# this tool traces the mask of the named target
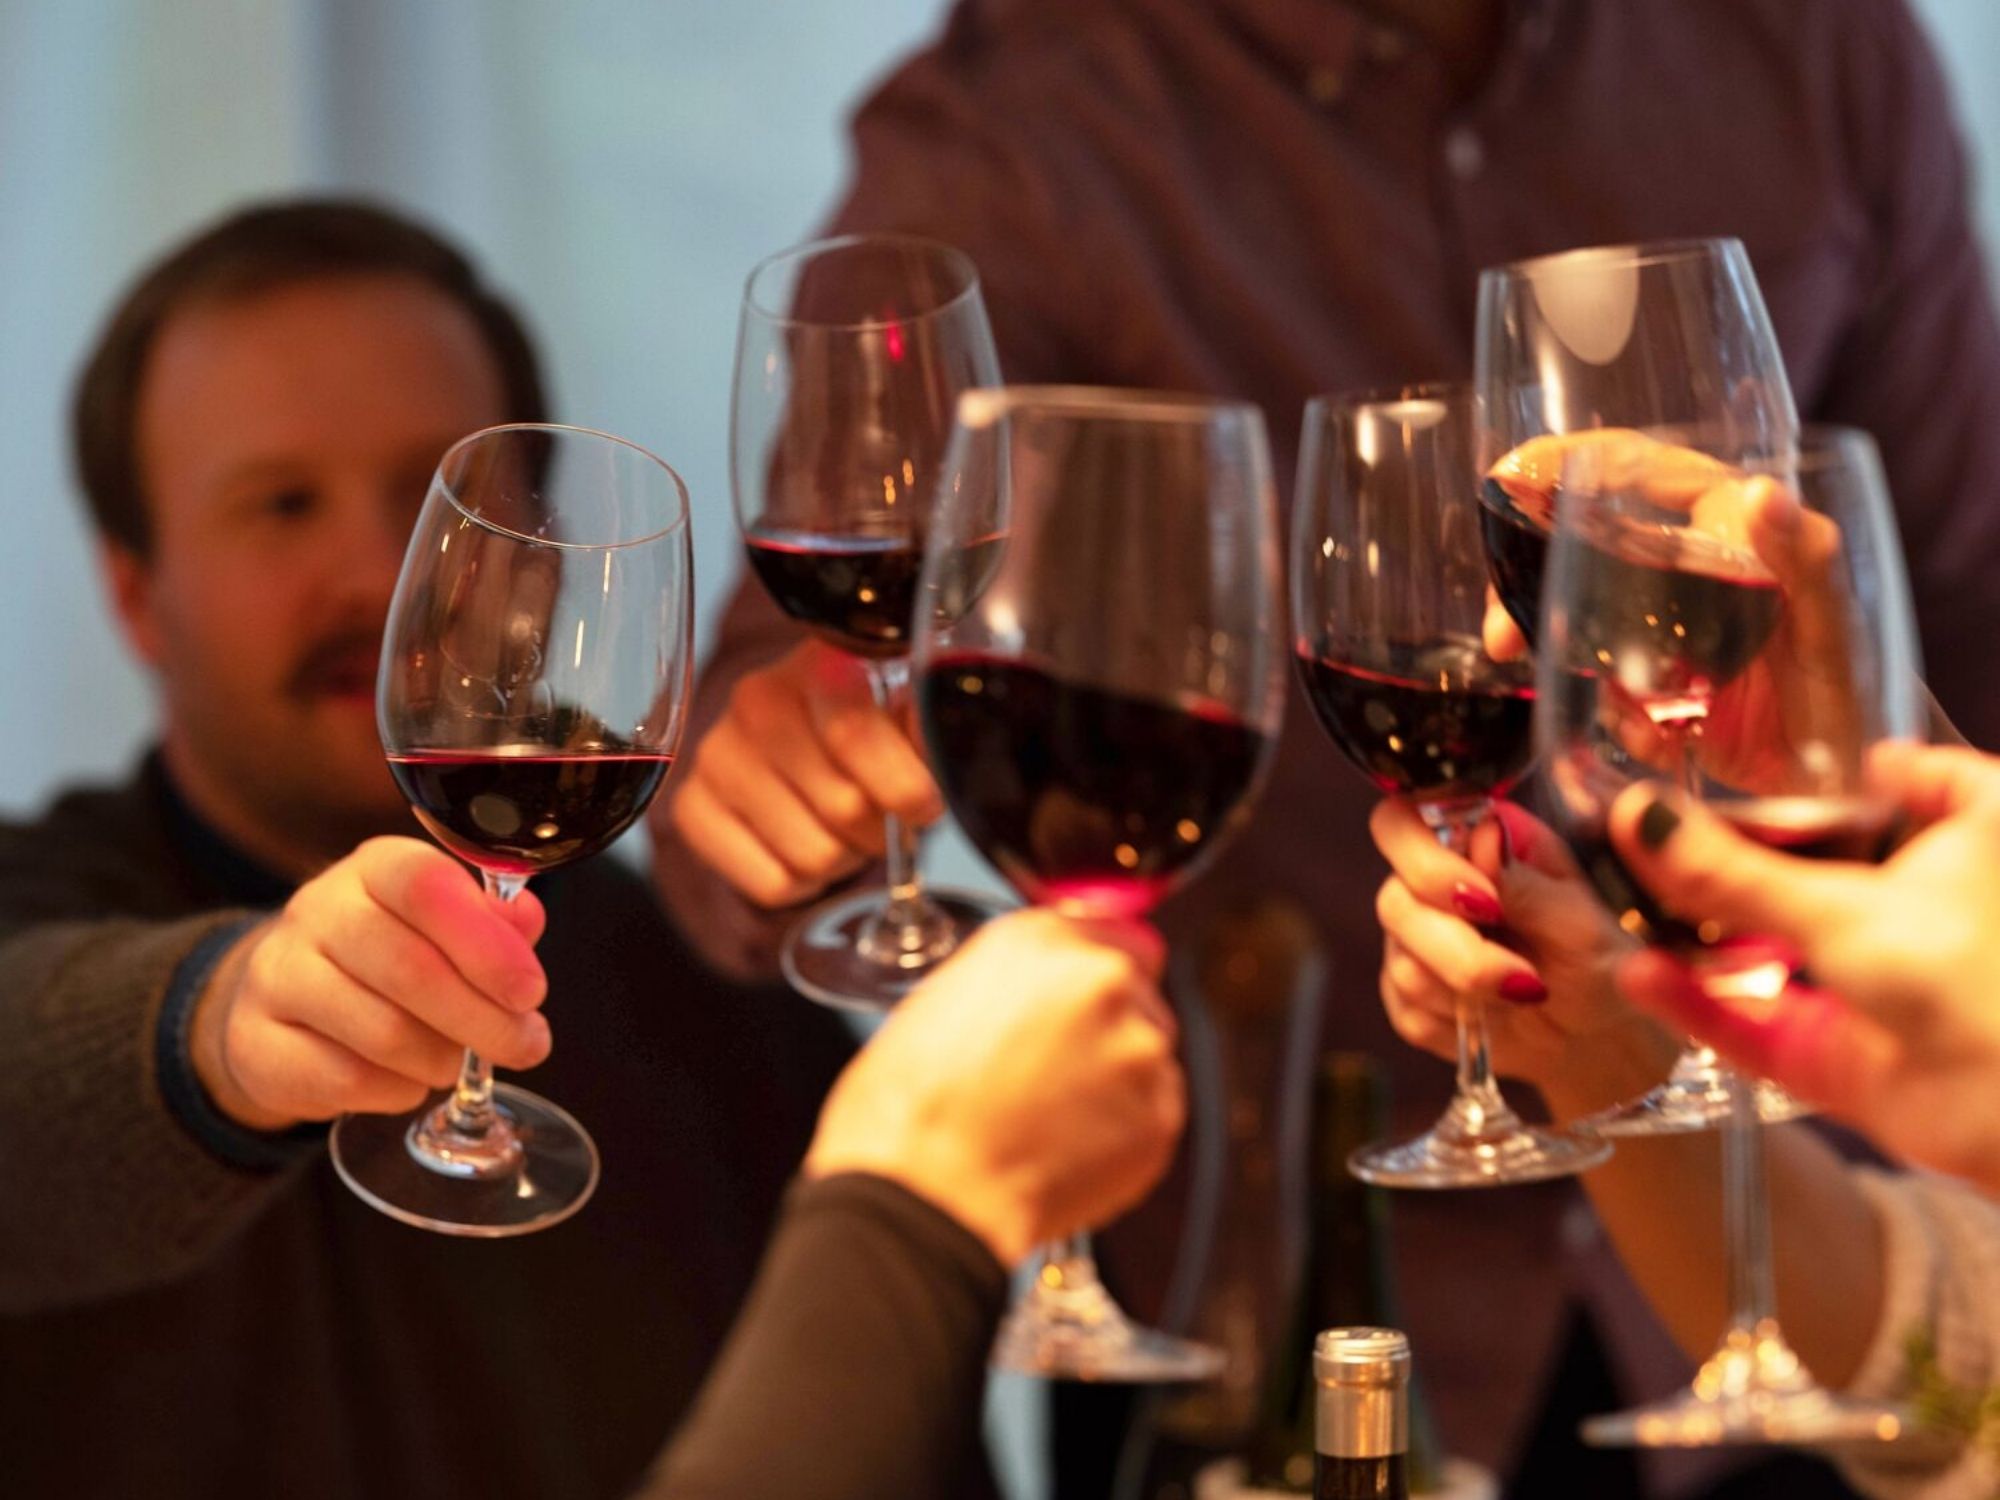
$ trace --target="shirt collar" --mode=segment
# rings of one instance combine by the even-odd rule
[[[238,848],[203,820],[173,782],[157,749],[147,755],[142,771],[142,779],[164,815],[169,842],[199,880],[208,885],[229,904],[257,908],[282,907],[298,884],[268,868]]]

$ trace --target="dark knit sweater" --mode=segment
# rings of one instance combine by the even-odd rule
[[[606,858],[536,883],[550,915],[541,953],[550,975],[555,1052],[531,1082],[584,1120],[604,1152],[603,1185],[576,1220],[540,1235],[487,1243],[428,1234],[393,1223],[347,1193],[317,1145],[293,1146],[291,1165],[261,1172],[228,1165],[166,1106],[157,1069],[157,1014],[176,970],[203,937],[284,888],[181,820],[155,761],[129,787],[66,796],[37,824],[0,826],[0,1473],[9,1496],[354,1499],[361,1497],[605,1497],[629,1493],[676,1426],[726,1334],[825,1089],[850,1049],[835,1018],[782,992],[724,987],[698,967],[636,878]]]

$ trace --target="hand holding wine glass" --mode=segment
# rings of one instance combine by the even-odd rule
[[[1177,1025],[1157,987],[1165,955],[1159,935],[1142,923],[1029,910],[990,922],[900,1006],[835,1084],[803,1166],[809,1178],[862,1170],[899,1181],[977,1233],[1008,1268],[1023,1260],[1034,1245],[1101,1225],[1133,1205],[1164,1171],[1185,1118],[1185,1082],[1173,1056]]]
[[[1477,639],[1486,581],[1478,515],[1475,407],[1468,386],[1432,385],[1313,401],[1307,408],[1294,521],[1294,618],[1298,664],[1318,719],[1348,759],[1382,791],[1408,804],[1436,841],[1462,858],[1493,805],[1531,766],[1534,693],[1524,664],[1495,662]],[[1507,1104],[1494,1080],[1483,1000],[1488,990],[1504,999],[1504,986],[1541,983],[1484,945],[1454,941],[1463,930],[1455,924],[1438,935],[1456,1003],[1458,1088],[1450,1107],[1432,1128],[1412,1141],[1370,1147],[1353,1158],[1355,1174],[1389,1186],[1448,1188],[1534,1181],[1584,1170],[1609,1155],[1602,1141],[1527,1125]],[[1384,888],[1385,920],[1426,927],[1426,914],[1400,904],[1405,890],[1395,882]]]
[[[902,718],[877,704],[863,667],[854,657],[815,639],[800,643],[771,665],[751,671],[734,684],[723,716],[705,733],[664,810],[672,829],[713,873],[757,906],[775,910],[807,900],[886,856],[888,819],[908,828],[927,827],[942,814],[942,800]]]
[[[416,1109],[433,1090],[451,1085],[466,1047],[510,1068],[532,1068],[548,1055],[551,1032],[540,1010],[547,982],[533,950],[544,923],[541,905],[530,893],[506,904],[488,900],[458,862],[415,838],[372,838],[298,889],[280,913],[252,929],[222,960],[190,1023],[190,1053],[208,1095],[223,1113],[251,1130],[273,1131],[350,1112],[398,1113]]]
[[[1790,945],[1813,978],[1793,983],[1777,1005],[1749,1010],[1717,1001],[1685,963],[1665,953],[1645,952],[1624,965],[1619,980],[1633,1002],[1713,1044],[1733,1064],[1776,1081],[1859,1128],[1896,1154],[2000,1191],[2000,1121],[1991,1105],[2000,1092],[2000,1012],[1989,1002],[1993,975],[2000,970],[2000,886],[1992,856],[2000,844],[2000,762],[1970,751],[1884,744],[1870,757],[1868,788],[1901,818],[1910,836],[1878,869],[1812,860],[1760,845],[1702,807],[1640,787],[1629,790],[1611,810],[1611,836],[1621,858],[1656,899],[1688,920],[1765,933]]]
[[[1451,1062],[1457,1059],[1457,1018],[1469,1004],[1483,1006],[1495,1074],[1533,1084],[1559,1120],[1592,1114],[1650,1087],[1670,1070],[1677,1046],[1658,1024],[1628,1006],[1616,985],[1620,964],[1638,945],[1610,919],[1556,832],[1517,804],[1499,803],[1463,854],[1444,847],[1409,804],[1392,800],[1379,804],[1370,820],[1375,845],[1392,868],[1376,899],[1386,944],[1380,977],[1384,1008],[1402,1040]]]
[[[490,428],[463,439],[444,454],[412,536],[385,629],[376,708],[391,771],[423,826],[442,847],[479,871],[491,902],[514,902],[530,877],[599,853],[641,816],[678,750],[692,655],[692,592],[686,492],[677,475],[645,450],[603,433],[537,423]],[[389,1216],[437,1232],[492,1238],[543,1229],[575,1213],[593,1192],[599,1171],[596,1147],[574,1119],[547,1099],[492,1078],[493,1057],[469,1033],[456,1080],[441,1100],[401,1113],[348,1113],[334,1129],[332,1159],[350,1188]],[[457,935],[453,959],[467,979],[484,973],[469,950],[470,918],[446,922],[435,861],[394,901],[386,885],[369,893],[391,909],[427,913],[422,930]],[[440,1083],[441,1059],[428,1047],[423,1078]],[[495,937],[490,963],[498,963],[517,946]],[[541,996],[509,988],[501,998],[516,1004]],[[456,993],[440,968],[436,1001]]]
[[[1818,429],[1777,460],[1791,493],[1752,479],[1745,493],[1824,518],[1824,529],[1787,513],[1780,538],[1813,538],[1784,587],[1754,551],[1658,518],[1642,493],[1597,485],[1565,468],[1537,639],[1538,738],[1557,821],[1607,908],[1625,930],[1686,959],[1713,1001],[1757,1011],[1781,1004],[1794,974],[1792,954],[1742,913],[1707,917],[1660,902],[1635,882],[1610,834],[1609,812],[1631,786],[1698,797],[1752,839],[1819,858],[1880,858],[1891,816],[1862,774],[1868,748],[1912,736],[1921,720],[1912,616],[1891,514],[1873,445],[1860,433]],[[1902,1419],[1890,1408],[1842,1401],[1814,1384],[1776,1322],[1760,1109],[1752,1081],[1725,1075],[1724,1169],[1731,1275],[1731,1324],[1691,1390],[1668,1401],[1586,1423],[1590,1441],[1690,1447],[1740,1441],[1809,1442],[1894,1437]],[[1746,676],[1757,708],[1722,726],[1726,765],[1706,759],[1710,712]],[[1778,660],[1760,684],[1751,671],[1767,653]],[[1750,513],[1752,543],[1769,515]]]
[[[913,605],[934,507],[958,482],[946,451],[956,398],[965,390],[998,383],[999,367],[974,267],[960,251],[922,238],[885,234],[836,237],[777,254],[753,269],[744,292],[732,409],[732,489],[749,565],[774,604],[857,667],[841,675],[824,648],[743,683],[727,717],[704,745],[677,823],[737,886],[764,899],[801,898],[881,852],[885,884],[833,897],[805,913],[786,935],[779,956],[784,974],[799,992],[824,1005],[885,1011],[999,908],[989,897],[925,888],[918,875],[916,828],[938,816],[935,793],[905,737]],[[857,669],[875,703],[872,714],[842,704]],[[881,834],[858,827],[872,817]]]

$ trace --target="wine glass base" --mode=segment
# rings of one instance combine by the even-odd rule
[[[888,893],[878,887],[835,898],[811,909],[788,931],[779,957],[784,976],[794,989],[813,1002],[834,1008],[867,1013],[884,1013],[933,971],[984,922],[1010,909],[1010,905],[999,898],[948,888],[925,888],[925,898],[939,916],[932,939],[922,951],[901,954],[889,959],[872,957],[863,951],[862,936],[884,909]]]
[[[1573,1175],[1599,1165],[1613,1154],[1611,1143],[1589,1136],[1516,1124],[1502,1133],[1465,1138],[1448,1131],[1449,1115],[1436,1128],[1407,1142],[1365,1147],[1349,1157],[1348,1170],[1356,1177],[1371,1184],[1401,1188],[1448,1189],[1529,1183]]]
[[[1590,1445],[1656,1448],[1700,1448],[1739,1445],[1827,1446],[1894,1442],[1915,1431],[1911,1412],[1897,1405],[1844,1398],[1819,1387],[1772,1319],[1747,1328],[1733,1328],[1699,1370],[1691,1387],[1674,1397],[1629,1411],[1590,1418],[1580,1425],[1582,1439]]]
[[[330,1137],[331,1158],[340,1176],[358,1196],[388,1216],[419,1228],[462,1237],[502,1238],[540,1231],[571,1217],[588,1201],[599,1181],[599,1156],[591,1138],[568,1112],[524,1089],[503,1083],[493,1085],[494,1108],[510,1122],[521,1150],[519,1166],[491,1175],[453,1175],[423,1164],[411,1144],[412,1131],[449,1095],[438,1093],[417,1110],[403,1115],[347,1115],[338,1121]]]
[[[1587,1419],[1579,1428],[1584,1443],[1599,1447],[1693,1448],[1745,1445],[1838,1446],[1899,1441],[1917,1429],[1910,1411],[1890,1404],[1855,1401],[1814,1388],[1794,1393],[1757,1392],[1711,1400],[1689,1394],[1624,1412]]]
[[[996,1338],[989,1361],[993,1369],[1051,1379],[1144,1384],[1202,1381],[1220,1374],[1227,1360],[1221,1349],[1173,1337],[1134,1324],[1106,1296],[1102,1313],[1091,1319],[1048,1316],[1032,1294],[1012,1307]]]
[[[1578,1121],[1578,1127],[1609,1138],[1657,1136],[1704,1132],[1721,1128],[1730,1114],[1730,1096],[1725,1074],[1710,1080],[1669,1080],[1638,1099]],[[1756,1085],[1756,1099],[1760,1121],[1767,1126],[1810,1117],[1814,1111],[1774,1084],[1760,1080]]]

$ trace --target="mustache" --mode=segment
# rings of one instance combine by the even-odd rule
[[[309,647],[288,677],[286,690],[295,697],[307,698],[334,691],[350,690],[357,678],[365,679],[372,691],[383,640],[379,626],[371,629],[356,625],[331,632]]]

